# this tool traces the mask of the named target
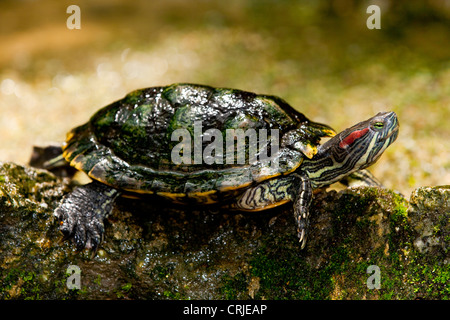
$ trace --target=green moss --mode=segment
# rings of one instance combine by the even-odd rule
[[[408,202],[401,196],[393,192],[391,192],[392,199],[394,204],[393,212],[390,217],[392,221],[396,223],[400,223],[404,225],[408,225],[408,219],[407,221],[408,215],[407,210],[408,206]]]
[[[40,282],[35,272],[22,270],[14,268],[9,271],[9,272],[3,280],[3,285],[0,292],[0,297],[3,299],[16,299],[18,298],[28,300],[32,300],[39,299],[41,290]]]
[[[447,300],[450,299],[450,265],[441,263],[436,261],[432,262],[429,258],[423,255],[418,254],[413,257],[411,262],[407,271],[406,283],[414,287],[414,291],[417,296],[427,299],[443,299]]]
[[[255,298],[274,299],[326,299],[329,294],[330,282],[330,278],[320,270],[313,270],[298,253],[298,250],[285,250],[271,253],[260,251],[251,262],[251,275],[260,278],[260,289]]]
[[[333,249],[332,255],[324,266],[319,268],[314,268],[306,262],[305,258],[297,250],[280,251],[272,253],[264,252],[259,252],[251,262],[251,275],[260,278],[260,289],[257,294],[256,298],[272,299],[329,299],[362,298],[367,292],[366,281],[369,275],[366,272],[368,266],[375,263],[368,261],[360,261],[356,262],[352,257],[353,253],[349,246],[343,245]]]
[[[114,291],[116,295],[117,298],[120,299],[127,297],[130,291],[131,291],[132,285],[131,283],[126,283],[119,288],[115,290]]]
[[[248,285],[248,276],[242,272],[234,276],[230,276],[229,274],[224,275],[221,280],[222,283],[219,289],[219,293],[222,299],[230,299],[234,300],[239,299],[244,299],[248,297],[246,293]]]

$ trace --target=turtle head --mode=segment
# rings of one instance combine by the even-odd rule
[[[335,160],[340,159],[342,163],[348,161],[354,163],[355,170],[363,169],[371,165],[377,161],[381,155],[390,144],[395,141],[398,135],[399,125],[397,117],[394,112],[382,112],[367,120],[359,123],[351,127],[338,134],[333,150],[335,158]]]
[[[376,162],[389,145],[395,141],[398,135],[399,125],[395,112],[382,112],[369,119],[361,122],[341,132],[319,147],[317,155],[312,159],[307,161],[306,168],[313,184],[318,187],[333,183],[358,170],[366,168]]]

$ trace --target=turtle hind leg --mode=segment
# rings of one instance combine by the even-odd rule
[[[95,252],[102,239],[104,230],[104,219],[111,213],[115,200],[120,193],[120,191],[95,181],[85,185],[77,187],[70,193],[64,197],[54,213],[60,224],[60,229],[65,238],[73,238],[78,250],[86,248],[91,249]]]

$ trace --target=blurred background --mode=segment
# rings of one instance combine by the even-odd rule
[[[340,131],[381,111],[393,110],[398,114],[401,126],[399,137],[371,170],[388,186],[407,195],[418,186],[450,184],[450,1],[440,0],[419,1],[279,0],[204,0],[200,1],[166,0],[81,0],[73,1],[49,0],[0,0],[0,161],[27,164],[33,145],[46,145],[53,142],[62,142],[71,128],[87,121],[94,111],[122,97],[130,91],[144,87],[165,85],[177,82],[191,82],[238,89],[279,96],[313,120],[328,124]],[[366,22],[371,15],[365,12],[372,3],[381,8],[381,29],[367,29]],[[78,5],[81,12],[81,29],[68,29],[66,22],[72,14],[65,11],[72,4]]]

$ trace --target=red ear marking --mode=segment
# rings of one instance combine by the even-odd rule
[[[358,130],[353,132],[340,142],[339,147],[343,149],[347,148],[350,145],[356,140],[360,138],[366,134],[369,130],[368,128],[364,128],[366,129]]]

